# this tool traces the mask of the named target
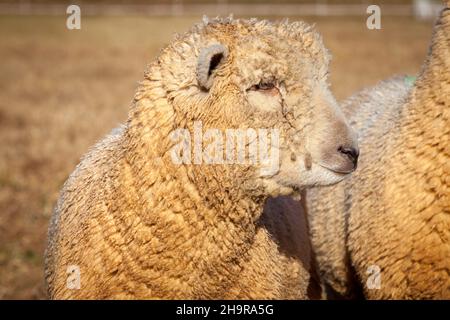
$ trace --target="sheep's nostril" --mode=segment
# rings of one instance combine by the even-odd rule
[[[354,168],[356,168],[359,155],[359,151],[355,148],[351,147],[348,147],[340,146],[338,149],[339,152],[347,156],[352,162],[354,166]]]

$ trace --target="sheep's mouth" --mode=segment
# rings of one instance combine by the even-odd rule
[[[355,171],[356,168],[346,169],[340,169],[331,167],[331,166],[319,163],[316,163],[323,168],[324,168],[332,172],[341,176],[344,176],[350,174]]]

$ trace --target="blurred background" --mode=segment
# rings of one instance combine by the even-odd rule
[[[236,17],[255,17],[271,19],[289,18],[314,23],[332,54],[331,77],[332,90],[339,101],[360,89],[397,74],[416,75],[426,54],[434,20],[441,2],[422,0],[415,1],[397,0],[389,1],[289,0],[275,1],[261,0],[206,0],[108,1],[104,0],[78,1],[38,0],[32,1],[0,1],[0,299],[44,299],[43,260],[48,222],[60,188],[87,149],[127,117],[127,112],[137,84],[143,77],[144,68],[172,38],[175,32],[182,32],[201,19],[204,14],[211,16],[232,14]],[[366,26],[367,6],[375,3],[381,7],[381,30],[369,30]],[[66,29],[66,9],[72,3],[81,7],[81,30]]]

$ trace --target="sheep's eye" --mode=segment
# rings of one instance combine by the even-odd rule
[[[270,82],[265,83],[263,82],[260,83],[256,85],[253,85],[250,89],[250,90],[259,91],[263,91],[270,90],[275,88],[275,84]]]

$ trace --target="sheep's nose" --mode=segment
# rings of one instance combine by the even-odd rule
[[[355,170],[357,166],[357,163],[359,155],[359,151],[357,148],[353,147],[339,146],[338,150],[342,155],[350,160],[353,165],[353,170]]]

